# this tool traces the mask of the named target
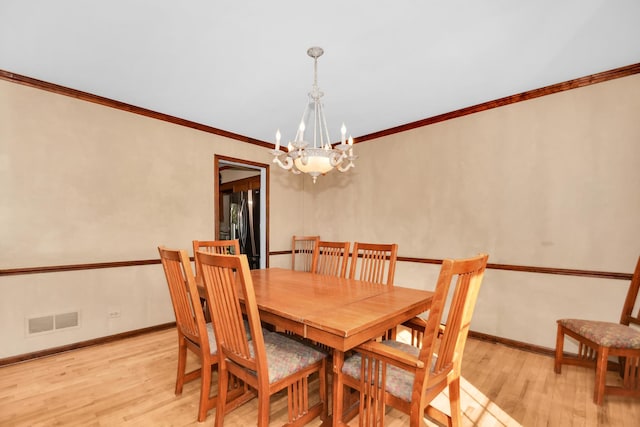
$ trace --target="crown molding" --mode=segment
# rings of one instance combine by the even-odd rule
[[[377,132],[358,137],[354,142],[362,142],[382,137],[449,120],[479,112],[491,109],[521,102],[540,97],[608,81],[633,75],[640,73],[640,63],[634,64],[599,73],[540,88],[472,106],[409,123]]]
[[[273,144],[206,125],[137,106],[63,86],[51,83],[3,70],[0,70],[0,79],[27,86],[86,101],[148,117],[164,121],[205,132],[218,135],[243,142],[269,148],[273,147]]]
[[[453,119],[479,112],[565,91],[608,81],[633,75],[640,73],[640,62],[626,66],[548,86],[494,100],[394,127],[354,138],[354,143],[359,143],[378,138]],[[210,133],[247,143],[267,148],[272,148],[273,144],[199,123],[136,106],[74,89],[6,71],[0,69],[0,79],[71,97],[125,111]]]

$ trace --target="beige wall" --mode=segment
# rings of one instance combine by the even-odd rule
[[[270,251],[289,249],[291,234],[319,233],[323,239],[398,242],[401,256],[436,258],[469,256],[484,250],[490,254],[490,262],[554,267],[630,272],[640,251],[640,190],[640,120],[640,76],[633,76],[479,113],[357,145],[357,168],[346,174],[331,173],[312,184],[308,177],[296,177],[271,167]],[[192,238],[210,238],[213,233],[213,154],[219,154],[269,164],[269,155],[263,148],[0,80],[0,219],[0,268],[8,268],[157,258],[157,244],[189,249]],[[0,277],[0,358],[171,321],[173,317],[160,265],[151,266]],[[617,320],[626,282],[489,270],[486,276],[471,329],[552,348],[556,317],[585,316]],[[81,328],[25,338],[25,318],[70,311],[81,310]],[[432,289],[439,267],[400,262],[395,282],[407,286]],[[288,266],[287,256],[272,256],[271,266]],[[121,309],[122,317],[108,320],[107,312],[114,307]]]
[[[640,252],[640,76],[636,75],[482,112],[357,145],[358,167],[347,175],[331,174],[319,179],[312,193],[316,208],[313,215],[317,232],[325,238],[398,243],[400,256],[432,258],[465,257],[487,251],[491,263],[623,272],[632,272]],[[478,331],[553,348],[556,318],[567,316],[596,317],[618,321],[627,282],[490,270],[486,276],[471,329]],[[432,289],[439,267],[400,263],[395,283]]]
[[[0,269],[120,261],[158,258],[157,245],[190,249],[192,239],[211,239],[214,232],[213,173],[214,155],[218,154],[269,164],[271,155],[263,148],[134,114],[0,80]],[[161,265],[0,277],[0,358],[173,321],[173,315]],[[25,336],[25,318],[77,311],[81,314],[81,327],[37,336]],[[296,202],[301,179],[272,169],[271,199],[275,206],[286,206],[293,215],[300,216],[303,204]],[[271,250],[288,249],[292,233],[303,233],[301,226],[276,213],[271,220]],[[114,308],[122,312],[121,318],[109,319],[106,314]]]

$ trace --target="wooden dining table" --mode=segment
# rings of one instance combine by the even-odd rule
[[[333,348],[332,373],[338,373],[342,368],[345,352],[360,344],[383,335],[388,330],[430,308],[433,292],[397,286],[373,284],[357,280],[277,268],[251,270],[257,303],[262,321]],[[333,382],[331,425],[342,425],[343,399],[343,390]]]

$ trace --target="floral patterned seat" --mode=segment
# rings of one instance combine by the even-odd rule
[[[391,394],[407,402],[411,402],[411,395],[414,379],[414,374],[408,371],[404,370],[390,364],[387,368],[386,391]],[[350,376],[359,380],[361,374],[362,356],[358,353],[356,353],[344,361],[342,372]],[[381,344],[400,350],[417,358],[419,355],[419,348],[405,343],[393,340],[383,340]],[[437,356],[433,356],[432,366],[436,364]]]
[[[587,367],[595,369],[594,403],[600,406],[603,402],[605,393],[629,396],[640,397],[640,330],[630,324],[640,326],[640,309],[636,310],[634,316],[634,309],[640,287],[640,258],[639,256],[628,290],[621,314],[620,323],[570,318],[557,320],[557,332],[554,371],[560,375],[562,365],[567,364]],[[607,383],[607,370],[617,366],[622,380],[619,384]],[[577,354],[564,353],[564,347],[565,335],[578,342]],[[609,358],[617,356],[618,360],[617,364]]]
[[[269,374],[269,382],[274,383],[319,362],[327,356],[325,353],[309,345],[304,344],[296,340],[287,337],[279,333],[268,333],[264,338]]]
[[[603,346],[617,348],[621,348],[640,349],[640,331],[618,323],[577,319],[561,319],[557,322],[570,330],[587,338],[597,344]]]
[[[267,329],[262,328],[268,368],[269,374],[269,383],[274,383],[327,357],[327,353],[310,345],[305,344],[298,340],[286,336],[280,333],[268,331]],[[249,337],[249,353],[251,357],[255,357],[255,352],[254,343]],[[255,376],[257,371],[250,370],[251,374]]]

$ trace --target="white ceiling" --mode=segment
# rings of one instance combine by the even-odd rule
[[[76,89],[273,143],[276,129],[280,127],[284,141],[293,137],[313,80],[313,60],[305,54],[308,47],[321,46],[326,52],[319,60],[319,86],[325,92],[324,102],[332,140],[338,141],[341,122],[356,137],[518,93],[640,62],[640,0],[490,0],[444,1],[422,0],[281,1],[147,0],[0,0],[0,69]]]

